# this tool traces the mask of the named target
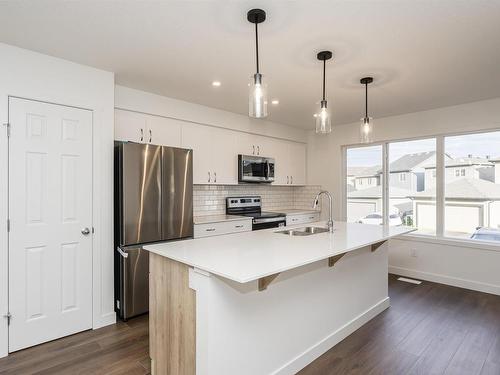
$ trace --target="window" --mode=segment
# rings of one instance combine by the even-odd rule
[[[445,172],[445,186],[444,231],[445,236],[471,239],[475,240],[500,241],[500,164],[496,162],[500,154],[500,131],[494,132],[445,137],[445,153],[450,156],[452,160],[457,160],[469,158],[469,166],[455,170],[455,176],[460,176],[460,179],[450,179]],[[476,172],[466,177],[466,168]]]
[[[436,140],[433,138],[411,141],[388,143],[389,167],[389,175],[391,176],[399,170],[406,170],[410,172],[400,172],[398,180],[389,177],[389,226],[405,225],[417,228],[418,234],[435,234],[436,230],[436,184],[435,179],[425,180],[426,167],[435,167],[436,157]],[[415,177],[411,180],[406,178],[410,173]]]
[[[345,203],[347,220],[370,224],[406,225],[415,227],[417,234],[477,241],[492,241],[500,243],[500,130],[479,133],[460,135],[451,135],[407,141],[384,142],[378,145],[363,147],[346,147],[346,167],[350,175],[369,176],[372,184],[348,189]],[[382,178],[384,169],[388,172],[387,179]],[[387,189],[381,188],[385,180],[388,184]],[[443,165],[438,168],[439,160],[443,160]]]
[[[346,203],[347,215],[347,221],[352,222],[360,222],[368,224],[375,224],[379,225],[383,223],[382,211],[383,207],[382,198],[382,188],[380,184],[382,172],[382,146],[369,146],[365,147],[348,148],[346,154],[346,166],[347,176],[359,180],[359,184],[355,186],[349,185],[348,180],[346,185],[347,189],[347,199]],[[367,178],[367,177],[361,178],[361,176],[376,176]],[[361,183],[366,178],[366,184]]]

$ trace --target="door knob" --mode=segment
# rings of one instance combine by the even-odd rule
[[[84,235],[88,235],[90,232],[90,230],[87,226],[85,229],[84,227],[81,231],[82,234]]]

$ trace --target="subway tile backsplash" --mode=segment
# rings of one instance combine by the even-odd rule
[[[321,187],[316,185],[311,186],[286,186],[256,185],[194,185],[193,193],[194,197],[194,215],[199,216],[208,215],[225,214],[225,201],[226,197],[233,196],[258,195],[262,197],[262,210],[297,209],[310,209],[315,195],[319,192]]]

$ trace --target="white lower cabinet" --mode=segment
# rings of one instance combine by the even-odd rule
[[[321,213],[317,212],[316,213],[304,214],[287,214],[286,217],[286,225],[304,224],[309,223],[316,222],[320,220],[320,214]]]
[[[199,238],[233,233],[246,232],[252,230],[252,219],[247,219],[245,220],[225,221],[221,222],[202,224],[194,224],[194,238]]]

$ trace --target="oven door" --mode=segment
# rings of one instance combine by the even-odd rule
[[[246,155],[238,155],[238,178],[239,182],[260,182],[269,183],[274,181],[274,160],[269,158],[265,158]]]
[[[254,219],[252,222],[252,230],[257,230],[273,228],[284,227],[286,224],[286,219],[287,218],[283,217],[276,218]]]

